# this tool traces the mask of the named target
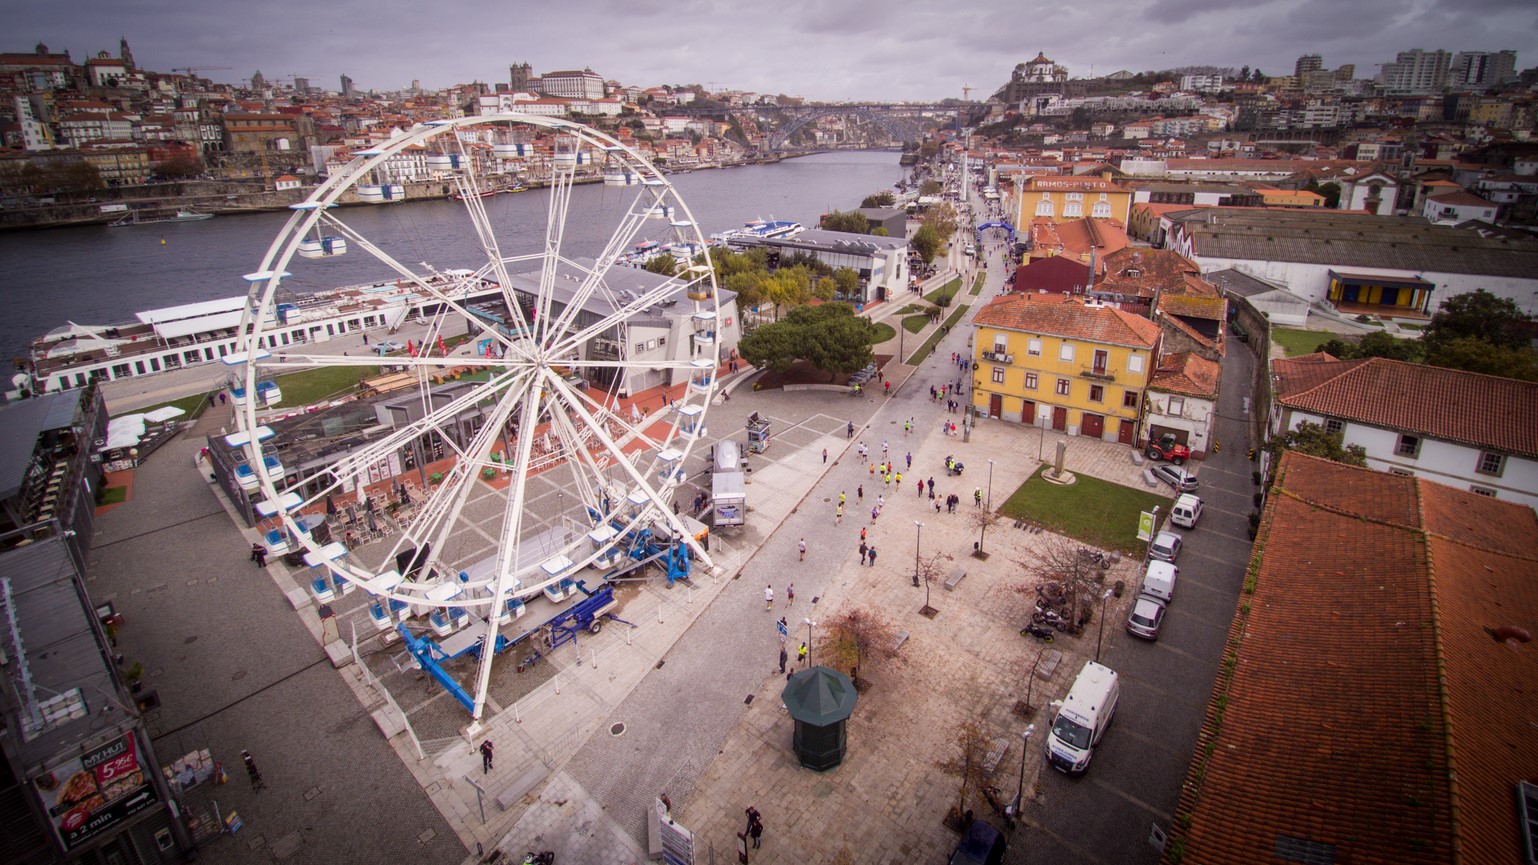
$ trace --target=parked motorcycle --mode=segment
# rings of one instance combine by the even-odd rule
[[[950,476],[958,476],[962,474],[964,469],[964,463],[959,460],[955,460],[952,456],[948,455],[945,460],[945,465],[947,472]]]
[[[554,865],[555,857],[553,851],[548,851],[537,852],[531,851],[526,854],[523,865]]]
[[[1039,639],[1049,644],[1054,641],[1053,630],[1033,622],[1027,624],[1025,628],[1021,630],[1021,635],[1028,635]]]
[[[1112,556],[1098,549],[1079,548],[1079,556],[1099,565],[1104,570],[1109,570],[1113,563]]]

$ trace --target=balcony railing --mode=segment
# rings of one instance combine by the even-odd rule
[[[1004,353],[985,351],[980,354],[984,360],[1007,365],[1012,364],[1013,360],[1013,355]]]
[[[1083,368],[1081,375],[1086,378],[1108,381],[1115,381],[1117,371],[1107,366],[1097,365]]]

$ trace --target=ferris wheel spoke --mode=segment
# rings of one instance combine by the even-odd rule
[[[552,169],[543,260],[538,279],[537,314],[534,324],[538,330],[543,331],[549,326],[555,285],[561,263],[565,229],[575,177],[575,168],[566,168],[553,164]],[[580,148],[580,139],[574,139],[570,146]],[[541,332],[537,337],[542,343],[546,339]]]

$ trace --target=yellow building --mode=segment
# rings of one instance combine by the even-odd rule
[[[1050,217],[1056,219],[1074,219],[1086,217],[1098,219],[1114,219],[1126,226],[1129,222],[1134,191],[1113,181],[1108,171],[1098,176],[1088,177],[1073,177],[1042,175],[1035,175],[1023,179],[1018,197],[1019,206],[1016,225],[1029,225],[1036,217]]]
[[[1010,294],[997,298],[975,316],[973,406],[992,417],[1135,446],[1138,441],[1144,391],[1156,366],[1162,337],[1159,326],[1149,320],[1118,309],[1056,294]]]
[[[1322,195],[1305,190],[1295,190],[1261,186],[1255,186],[1254,191],[1262,196],[1263,203],[1267,206],[1308,207],[1323,207],[1325,199]]]

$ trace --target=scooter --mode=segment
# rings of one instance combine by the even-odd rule
[[[964,462],[956,460],[951,456],[947,456],[945,462],[946,469],[949,475],[954,476],[958,476],[962,474],[964,469]]]
[[[555,857],[553,851],[542,851],[538,852],[530,851],[526,855],[522,865],[554,865]]]
[[[1021,631],[1021,636],[1028,635],[1037,638],[1047,643],[1051,643],[1055,640],[1052,630],[1034,623],[1027,624]]]

